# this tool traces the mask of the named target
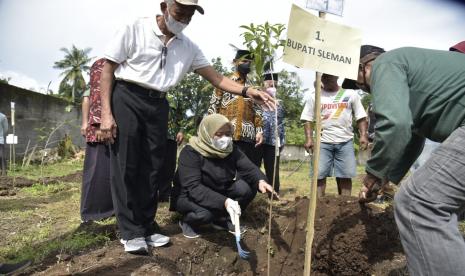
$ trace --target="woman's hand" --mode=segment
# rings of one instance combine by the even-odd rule
[[[279,199],[279,195],[274,191],[273,187],[264,180],[260,180],[258,184],[258,190],[262,193],[268,193],[272,194],[278,199]]]

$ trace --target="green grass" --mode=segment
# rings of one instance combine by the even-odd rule
[[[310,173],[311,166],[309,161],[302,163],[298,161],[283,161],[280,165],[280,171],[281,193],[286,198],[292,199],[296,196],[305,196],[310,197],[311,178]],[[337,194],[337,185],[334,177],[327,178],[326,194]],[[362,184],[359,176],[352,179],[352,196],[357,196]],[[365,174],[363,165],[356,168],[358,176]]]
[[[65,176],[76,172],[77,171],[82,170],[83,163],[83,159],[74,159],[49,165],[45,165],[42,167],[39,165],[32,165],[26,168],[18,168],[16,172],[14,172],[16,176],[20,176],[31,179],[35,180],[39,180],[43,177],[54,177]]]
[[[21,190],[21,194],[23,194],[27,196],[37,197],[38,196],[44,196],[58,193],[59,192],[67,190],[71,187],[69,185],[62,183],[55,184],[51,185],[45,185],[38,183],[37,183],[33,185],[34,186],[24,188]]]

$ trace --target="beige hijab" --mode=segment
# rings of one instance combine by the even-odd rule
[[[199,126],[197,136],[190,137],[189,143],[193,148],[203,156],[209,158],[220,158],[222,159],[226,157],[231,153],[233,149],[232,144],[223,150],[218,149],[213,146],[213,139],[214,135],[220,128],[226,124],[230,124],[229,120],[224,116],[220,114],[211,114],[204,117]]]

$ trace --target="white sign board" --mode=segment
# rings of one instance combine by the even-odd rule
[[[360,30],[325,20],[318,17],[298,6],[293,5],[289,19],[287,37],[285,44],[283,61],[295,66],[350,79],[356,79],[358,72],[360,51],[362,36]]]
[[[343,12],[344,0],[307,0],[306,8],[315,10],[323,12],[330,13],[335,15],[342,16]]]
[[[6,144],[18,144],[18,136],[14,136],[13,134],[10,134],[6,136]]]

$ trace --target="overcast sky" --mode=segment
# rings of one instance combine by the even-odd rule
[[[64,54],[59,49],[63,47],[70,48],[73,44],[80,48],[92,47],[91,57],[98,57],[103,53],[106,44],[118,28],[138,17],[153,16],[160,13],[159,0],[0,0],[0,76],[11,77],[11,84],[44,92],[50,81],[50,88],[56,92],[61,79],[59,71],[52,68],[55,61],[62,59]],[[452,45],[465,39],[465,6],[458,1],[434,0],[346,0],[343,17],[328,15],[325,19],[361,29],[363,34],[363,44],[372,44],[383,47],[387,50],[404,46],[413,46],[446,50]],[[200,46],[207,58],[222,57],[224,63],[230,62],[235,54],[228,43],[242,46],[239,25],[253,23],[260,24],[266,22],[287,24],[292,3],[305,7],[306,0],[199,0],[205,11],[205,15],[196,14],[185,32],[190,38]],[[285,68],[291,71],[297,71],[304,82],[305,87],[313,86],[314,72],[295,68],[278,62],[277,69]]]

